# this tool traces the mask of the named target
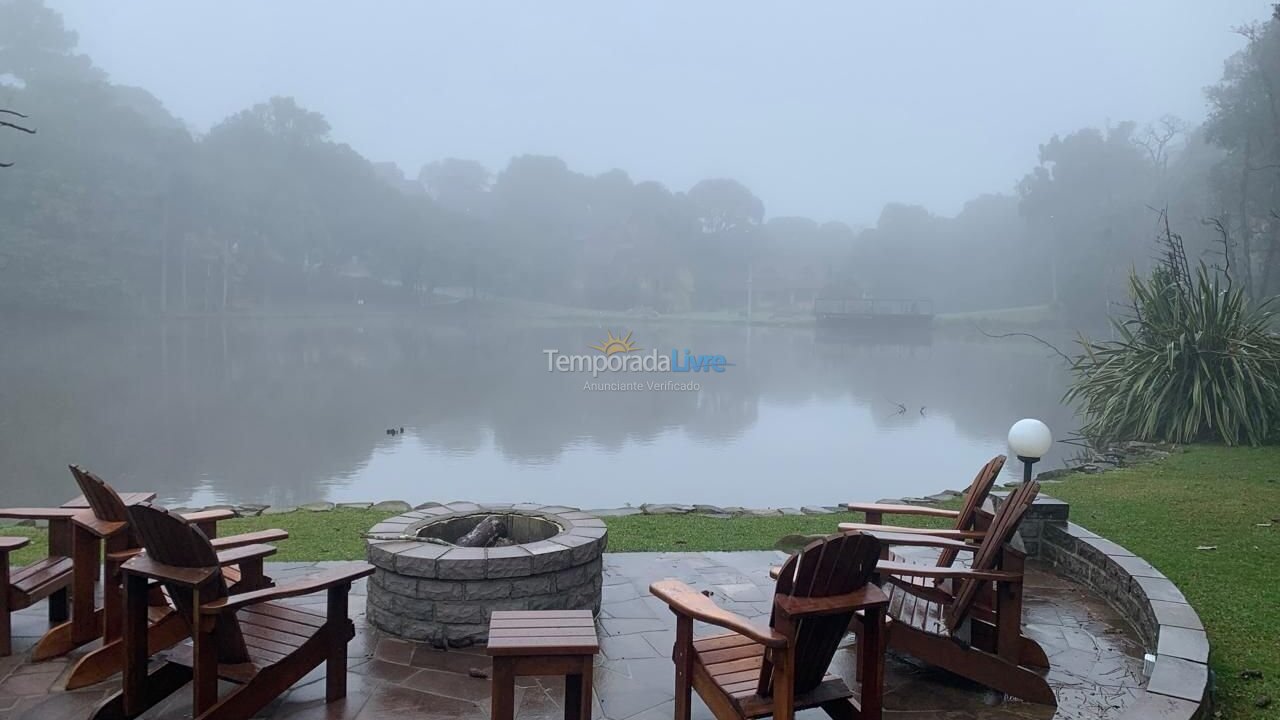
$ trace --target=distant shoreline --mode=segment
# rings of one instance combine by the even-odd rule
[[[300,320],[385,319],[457,320],[465,319],[534,320],[562,323],[590,321],[594,322],[664,324],[699,324],[739,326],[813,328],[818,326],[812,313],[795,312],[783,313],[762,310],[748,320],[744,311],[703,311],[665,314],[654,311],[626,311],[604,310],[504,298],[483,298],[477,301],[463,300],[421,306],[373,307],[348,305],[276,310],[244,310],[221,313],[176,313],[149,315],[144,317],[165,320],[208,320],[212,319],[255,320],[295,319]],[[1053,317],[1047,305],[941,314],[934,316],[933,329],[950,329],[988,323],[998,328],[1045,328],[1054,326]]]

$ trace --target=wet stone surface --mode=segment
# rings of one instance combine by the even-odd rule
[[[1043,644],[1052,664],[1048,677],[1061,703],[1056,709],[1011,700],[945,672],[923,667],[906,657],[889,657],[884,717],[893,720],[1015,720],[1059,718],[1073,720],[1117,718],[1125,711],[1167,705],[1175,701],[1141,692],[1141,652],[1131,628],[1113,609],[1075,585],[1043,572],[1033,570],[1028,577],[1024,622],[1027,634]],[[735,612],[766,622],[772,586],[766,571],[783,558],[776,552],[606,554],[603,559],[602,605],[597,624],[601,645],[594,673],[594,718],[605,720],[668,720],[673,717],[671,645],[674,639],[674,615],[646,591],[651,581],[672,576],[713,593],[714,600]],[[323,668],[314,671],[255,717],[296,720],[377,720],[387,718],[488,718],[490,661],[479,647],[445,650],[392,637],[369,627],[366,617],[367,581],[354,585],[350,609],[358,634],[348,647],[348,698],[340,703],[325,706]],[[14,615],[17,653],[0,661],[0,720],[85,718],[95,704],[118,687],[118,678],[72,693],[60,689],[71,658],[31,664],[25,656],[45,627],[43,603]],[[518,678],[516,700],[518,719],[563,718],[563,680],[558,678]],[[143,717],[149,720],[178,720],[190,717],[190,689],[185,687]],[[268,563],[268,572],[280,582],[304,576],[336,563]],[[847,637],[831,668],[855,686],[852,640]],[[323,611],[326,596],[321,594],[289,601]],[[710,720],[711,713],[695,696],[693,719]],[[827,717],[819,710],[799,714],[807,720]],[[699,635],[720,632],[717,628],[698,625]]]

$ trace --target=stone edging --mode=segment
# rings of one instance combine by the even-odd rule
[[[1086,585],[1124,613],[1134,624],[1147,651],[1156,654],[1154,668],[1136,703],[1126,708],[1122,720],[1142,720],[1157,717],[1167,720],[1201,720],[1212,716],[1212,674],[1208,665],[1209,645],[1203,625],[1194,609],[1174,584],[1148,562],[1119,545],[1069,521],[1069,504],[1042,494],[1023,521],[1020,535],[1028,554],[1054,566],[1061,574]]]
[[[846,511],[843,506],[815,506],[768,508],[749,508],[738,506],[726,506],[647,503],[643,505],[583,510],[594,517],[618,517],[641,515],[694,514],[718,518],[746,516],[788,516],[833,514]],[[415,506],[403,500],[385,500],[377,502],[313,502],[300,505],[274,506],[259,504],[219,504],[201,507],[173,507],[171,511],[182,513],[209,510],[230,510],[240,517],[284,514],[298,511],[325,512],[346,509],[370,510],[394,513],[405,513],[443,506],[447,503],[427,502]],[[959,496],[957,491],[948,491],[937,496],[913,500],[923,503]],[[32,524],[29,520],[13,524]]]

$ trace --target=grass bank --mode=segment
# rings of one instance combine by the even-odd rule
[[[721,519],[697,515],[638,515],[605,519],[609,529],[608,551],[613,552],[751,550],[771,549],[779,538],[793,534],[823,534],[832,531],[839,522],[862,520],[850,513],[825,515],[774,516]],[[219,533],[225,535],[271,528],[282,528],[290,533],[289,539],[276,543],[278,552],[271,561],[314,561],[364,559],[364,534],[372,525],[396,513],[350,509],[336,509],[328,512],[295,511],[291,513],[232,519],[219,523]],[[45,531],[30,527],[0,527],[0,535],[21,535],[33,538],[32,544],[14,555],[14,564],[22,565],[47,553]]]
[[[1280,719],[1280,448],[1229,448],[1198,445],[1158,463],[1095,475],[1075,475],[1045,485],[1045,492],[1072,503],[1072,520],[1117,542],[1150,561],[1178,585],[1198,611],[1209,633],[1222,717]],[[688,515],[632,516],[607,519],[610,551],[693,551],[770,549],[782,535],[829,533],[839,521],[861,519],[849,514],[834,515],[715,518]],[[274,527],[288,529],[291,539],[280,543],[276,560],[301,561],[351,559],[363,557],[362,532],[389,514],[364,510],[338,510],[322,513],[300,512],[229,521],[220,525],[224,534]],[[7,526],[0,533],[29,535],[36,541],[17,555],[17,563],[27,562],[44,552],[43,530]],[[1273,699],[1269,708],[1254,707],[1264,696]],[[1244,679],[1245,671],[1260,671],[1261,679]]]

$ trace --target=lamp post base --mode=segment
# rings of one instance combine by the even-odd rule
[[[1020,455],[1017,458],[1024,463],[1024,469],[1023,482],[1024,484],[1032,480],[1033,469],[1033,465],[1041,459],[1037,457],[1028,457]]]

